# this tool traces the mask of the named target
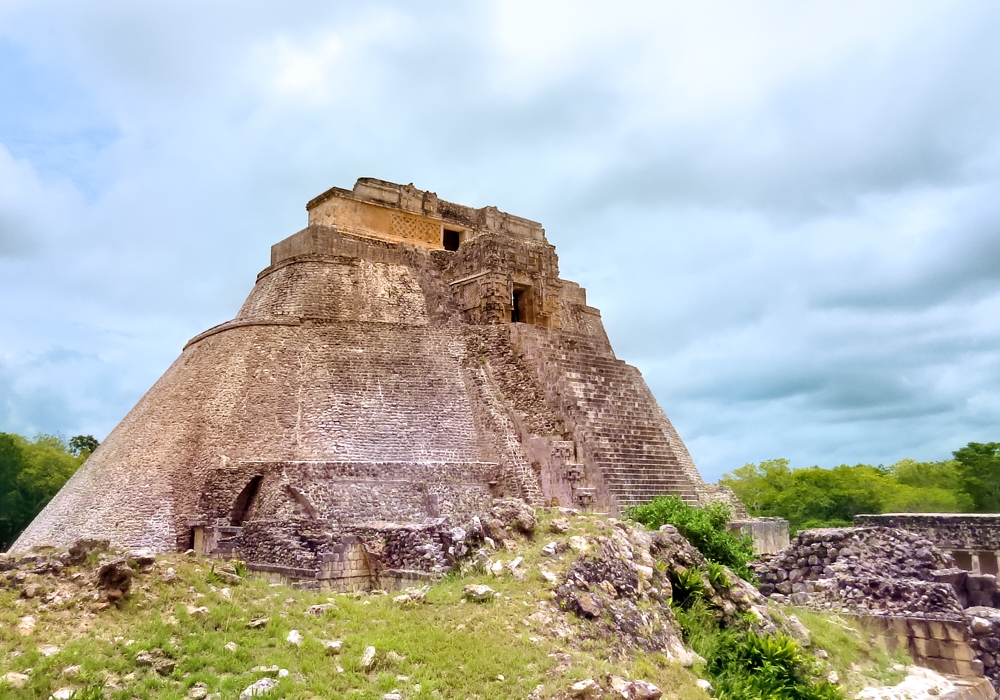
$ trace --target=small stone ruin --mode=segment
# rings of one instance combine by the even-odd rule
[[[987,676],[996,688],[1000,687],[1000,594],[995,575],[969,572],[956,566],[951,555],[920,534],[901,529],[881,527],[856,527],[807,530],[798,532],[788,547],[755,563],[761,593],[776,602],[849,614],[863,620],[890,645],[904,646],[919,664],[948,675]]]

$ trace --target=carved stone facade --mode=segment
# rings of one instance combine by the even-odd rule
[[[91,537],[162,550],[197,548],[210,554],[243,556],[259,570],[291,578],[322,578],[324,571],[412,572],[440,570],[462,535],[497,497],[519,497],[534,505],[554,504],[614,512],[662,493],[678,494],[692,502],[721,496],[703,483],[684,445],[636,369],[615,358],[597,311],[579,285],[559,278],[558,259],[539,224],[486,207],[479,210],[442,201],[433,193],[372,179],[360,179],[353,190],[334,188],[308,203],[309,226],[272,247],[272,258],[236,317],[193,338],[174,363],[18,540],[14,549]],[[350,548],[360,541],[371,562]]]

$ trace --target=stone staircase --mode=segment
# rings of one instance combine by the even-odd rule
[[[527,327],[518,329],[525,353],[539,362],[543,381],[583,436],[586,450],[590,458],[600,469],[615,504],[620,508],[648,501],[659,494],[676,494],[688,501],[697,502],[696,485],[680,464],[670,436],[665,428],[665,417],[637,370],[616,358],[605,340],[551,331],[543,334]]]

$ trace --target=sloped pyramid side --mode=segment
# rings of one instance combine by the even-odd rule
[[[272,271],[260,281],[236,320],[205,333],[193,341],[14,544],[14,551],[44,543],[64,545],[82,537],[105,538],[118,545],[170,550],[190,542],[185,520],[195,515],[198,498],[209,473],[224,461],[259,460],[446,462],[477,462],[482,456],[460,362],[465,346],[452,330],[428,326],[423,295],[410,267],[338,258],[300,262]]]

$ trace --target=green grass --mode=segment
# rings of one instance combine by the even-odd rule
[[[850,696],[875,681],[884,685],[893,685],[900,682],[905,676],[905,667],[913,663],[904,649],[888,650],[879,637],[858,620],[831,613],[821,613],[795,608],[794,613],[810,631],[812,640],[812,649],[823,649],[830,655],[826,663],[838,673]]]
[[[606,533],[608,525],[596,517],[570,517],[573,530],[560,536],[549,532],[550,515],[542,513],[534,540],[519,540],[518,551],[491,553],[506,562],[522,555],[525,580],[516,580],[506,572],[500,579],[471,569],[448,576],[431,587],[424,604],[405,607],[392,603],[393,595],[355,596],[302,591],[252,580],[231,588],[231,601],[222,596],[223,585],[213,581],[212,561],[178,555],[161,556],[153,573],[138,576],[124,608],[91,613],[92,602],[73,602],[38,610],[39,600],[18,600],[18,589],[0,587],[0,675],[32,669],[29,683],[19,690],[0,683],[0,696],[6,700],[44,699],[61,687],[79,688],[78,700],[97,700],[82,693],[105,682],[110,700],[182,700],[194,683],[203,682],[223,700],[232,700],[261,674],[249,672],[253,666],[278,666],[291,672],[271,697],[295,700],[323,700],[336,697],[376,700],[395,688],[408,700],[455,698],[483,700],[525,698],[540,684],[542,697],[557,697],[575,680],[593,678],[606,687],[608,673],[651,681],[666,691],[664,696],[685,700],[706,699],[694,674],[660,655],[616,656],[611,640],[587,639],[579,633],[581,622],[575,616],[556,612],[553,587],[540,576],[540,566],[561,575],[576,558],[571,551],[556,559],[543,558],[539,550],[549,541],[566,541],[573,535]],[[840,638],[807,615],[799,614],[817,637],[846,659],[878,652],[853,650],[854,638]],[[138,651],[159,649],[177,661],[175,670],[165,677],[135,663]],[[499,592],[496,600],[485,604],[463,603],[462,590],[468,583],[486,583]],[[381,660],[371,673],[358,668],[362,650],[374,644]],[[21,637],[15,629],[19,619],[30,613],[38,622],[33,636]],[[344,641],[340,655],[329,656],[319,641],[326,639]],[[318,617],[307,612],[309,606],[332,601],[338,607]],[[542,605],[560,624],[528,619]],[[261,630],[246,629],[248,620],[267,616],[271,622]],[[46,659],[37,650],[42,644],[55,644],[61,651]],[[291,629],[299,630],[304,641],[298,648],[285,641]],[[179,577],[168,584],[160,578],[167,567],[174,567]],[[189,614],[188,606],[206,606],[208,615]],[[73,664],[82,667],[77,677],[61,675]],[[238,645],[234,653],[223,648],[231,641]],[[400,656],[395,662],[386,658],[390,651]],[[43,580],[49,586],[64,578]]]
[[[613,659],[608,648],[589,642],[585,648],[552,635],[544,625],[529,619],[543,601],[555,608],[551,586],[540,577],[539,563],[557,574],[570,565],[571,553],[559,561],[542,557],[539,550],[546,542],[597,530],[590,518],[578,517],[567,535],[548,535],[548,518],[543,518],[535,541],[522,541],[518,552],[494,552],[505,561],[524,556],[525,581],[470,572],[448,576],[431,588],[424,604],[405,607],[392,603],[392,595],[358,596],[302,591],[251,580],[230,588],[232,599],[226,600],[212,574],[212,561],[176,555],[160,556],[155,572],[136,577],[130,598],[123,608],[91,613],[86,603],[38,612],[37,601],[18,600],[17,589],[0,588],[0,675],[32,669],[30,682],[21,690],[0,684],[0,696],[13,700],[45,698],[60,687],[84,689],[109,681],[110,699],[182,699],[193,684],[202,682],[225,700],[233,699],[261,674],[248,672],[252,667],[276,665],[291,672],[272,697],[307,700],[334,697],[376,699],[396,688],[408,699],[473,698],[505,700],[528,695],[541,684],[543,697],[558,694],[575,680],[614,673],[649,680],[685,699],[705,698],[689,672],[661,657]],[[173,672],[164,677],[134,662],[138,651],[159,649],[178,662]],[[468,583],[486,583],[500,593],[495,601],[481,605],[462,601],[462,590]],[[366,673],[358,667],[362,650],[375,645],[380,659],[374,670]],[[33,636],[21,637],[15,628],[20,617],[32,613],[38,622]],[[340,655],[329,656],[319,641],[327,639],[344,641]],[[332,601],[338,606],[320,617],[307,613],[309,606]],[[41,644],[56,644],[61,651],[46,659],[36,650]],[[246,629],[248,620],[265,616],[271,620],[263,629]],[[292,628],[303,634],[299,648],[285,641]],[[169,565],[177,571],[179,578],[166,584],[160,577]],[[65,667],[81,665],[80,674],[72,678],[61,675]],[[208,615],[189,614],[188,606],[207,606]],[[568,669],[553,655],[566,653],[572,658]],[[238,644],[235,654],[223,648],[229,641]],[[386,660],[388,651],[399,655],[398,661]],[[581,623],[568,615],[571,626]]]

